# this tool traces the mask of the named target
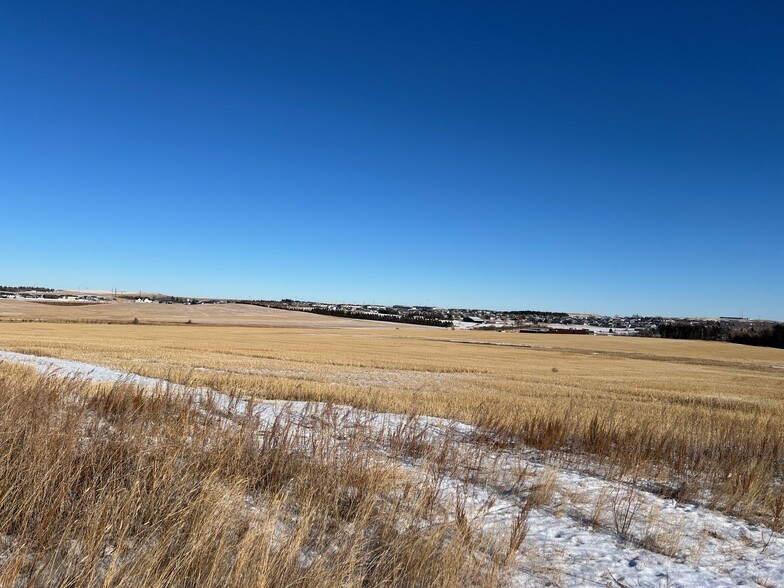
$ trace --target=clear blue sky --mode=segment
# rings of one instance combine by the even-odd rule
[[[782,2],[358,2],[29,2],[2,3],[0,20],[0,283],[159,291],[182,295],[333,300],[499,308],[712,316],[729,314],[784,319],[784,8]]]

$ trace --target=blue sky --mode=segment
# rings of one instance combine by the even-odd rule
[[[335,2],[228,3],[120,2],[4,2],[0,16],[0,283],[159,291],[182,295],[333,300],[498,308],[706,316],[743,314],[784,320],[784,4],[779,2],[527,3]]]

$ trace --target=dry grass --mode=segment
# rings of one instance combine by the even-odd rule
[[[336,435],[328,409],[302,428],[281,417],[263,427],[254,416],[222,418],[183,398],[160,390],[152,394],[126,385],[98,386],[37,375],[26,369],[1,365],[0,378],[0,586],[414,586],[499,585],[504,563],[473,521],[440,506],[438,485],[433,479],[410,476],[373,451],[372,437],[358,433],[354,439]],[[443,451],[432,464],[433,471],[447,468]]]
[[[110,303],[80,303],[49,301],[32,301],[0,298],[0,321],[103,323],[129,324],[135,319],[144,324],[185,324],[250,326],[261,327],[344,328],[366,328],[370,325],[380,328],[394,328],[391,324],[339,318],[322,315],[240,304],[194,305],[169,305],[137,303],[122,300]]]
[[[430,329],[377,330],[205,328],[200,327],[40,324],[0,324],[0,348],[81,360],[181,382],[273,398],[328,401],[383,411],[444,416],[480,425],[485,442],[500,447],[536,447],[575,467],[589,467],[611,478],[646,480],[646,488],[683,500],[693,500],[781,529],[784,497],[784,369],[784,351],[716,343],[596,337],[459,332]]]

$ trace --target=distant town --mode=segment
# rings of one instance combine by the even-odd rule
[[[776,321],[734,316],[684,318],[656,316],[611,316],[598,314],[557,312],[541,310],[514,310],[504,311],[470,308],[449,308],[422,306],[339,303],[287,299],[277,300],[251,299],[219,299],[171,296],[162,294],[138,292],[127,292],[70,291],[39,287],[17,286],[0,286],[0,297],[60,304],[96,304],[122,301],[143,304],[179,304],[192,305],[237,303],[356,319],[392,322],[464,330],[512,331],[526,333],[608,336],[635,336],[689,339],[722,340],[740,343],[784,347],[784,324]]]

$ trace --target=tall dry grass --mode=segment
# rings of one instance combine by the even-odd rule
[[[590,470],[605,477],[629,480],[649,491],[681,501],[702,503],[714,509],[764,523],[777,530],[784,528],[784,431],[780,419],[771,416],[705,408],[686,408],[682,410],[651,410],[631,417],[623,411],[603,411],[590,407],[552,405],[549,409],[517,414],[488,411],[477,416],[477,423],[488,442],[505,447],[533,447],[548,453],[560,463]]]
[[[784,368],[784,351],[714,343],[616,338],[477,333],[409,329],[353,332],[328,330],[86,325],[0,325],[2,346],[16,351],[78,359],[159,378],[273,399],[312,400],[345,404],[380,411],[441,416],[477,425],[483,433],[476,441],[509,448],[535,447],[560,462],[612,477],[630,479],[664,495],[697,502],[781,529],[784,524]]]
[[[375,459],[366,436],[336,435],[327,413],[301,426],[281,417],[265,427],[251,414],[227,417],[205,409],[188,398],[162,390],[151,393],[129,385],[98,386],[37,375],[26,369],[0,366],[0,586],[489,586],[501,583],[503,562],[493,554],[479,528],[439,504],[436,481],[411,475],[383,460]],[[411,436],[401,444],[412,446]]]

